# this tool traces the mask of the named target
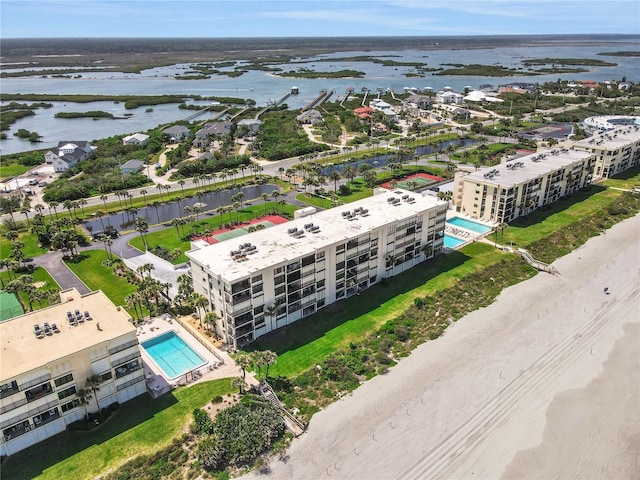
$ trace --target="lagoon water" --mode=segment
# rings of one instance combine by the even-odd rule
[[[348,87],[353,87],[358,95],[362,87],[375,91],[379,87],[403,93],[403,87],[430,88],[437,92],[447,85],[460,92],[467,86],[477,88],[483,84],[499,85],[515,82],[535,82],[542,83],[559,79],[570,80],[640,80],[640,63],[637,58],[605,56],[598,53],[621,51],[637,51],[640,47],[640,39],[621,42],[606,42],[583,45],[519,47],[503,47],[488,49],[444,50],[354,51],[319,55],[279,66],[285,70],[305,68],[321,71],[351,69],[365,72],[365,79],[314,79],[284,78],[265,71],[250,71],[238,77],[216,76],[203,80],[176,80],[173,76],[190,70],[189,63],[149,69],[137,74],[89,71],[81,73],[77,78],[25,77],[2,78],[0,88],[3,93],[91,94],[114,95],[152,95],[173,94],[230,97],[254,100],[260,107],[272,99],[278,99],[296,85],[301,94],[287,98],[286,104],[293,109],[301,108],[317,96],[321,89],[336,91],[330,102],[342,96]],[[49,148],[56,145],[59,140],[90,140],[143,131],[188,117],[193,111],[179,109],[177,104],[152,106],[153,111],[147,112],[145,107],[125,111],[124,105],[111,102],[95,102],[83,104],[55,102],[53,108],[36,110],[36,115],[19,120],[7,131],[9,139],[0,141],[0,153],[5,154],[33,150],[35,145],[11,135],[20,128],[39,132],[43,140],[35,148]],[[588,72],[573,74],[556,74],[533,76],[493,77],[463,76],[437,76],[427,72],[420,77],[406,77],[407,73],[416,71],[413,67],[397,66],[384,66],[373,62],[323,61],[319,59],[341,58],[354,56],[387,57],[399,62],[423,62],[427,68],[437,68],[451,64],[469,64],[500,65],[512,68],[521,68],[523,60],[535,58],[592,58],[619,64],[614,67],[588,67]],[[56,112],[81,112],[90,110],[104,110],[120,117],[131,113],[126,119],[54,119]],[[206,115],[193,120],[206,120]],[[209,103],[199,101],[200,106]]]

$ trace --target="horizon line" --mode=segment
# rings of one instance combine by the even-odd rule
[[[75,37],[69,36],[51,37],[53,36],[31,37],[4,37],[0,35],[0,39],[5,40],[45,40],[49,39],[66,40],[85,40],[89,39],[102,40],[125,39],[144,39],[148,40],[159,39],[186,40],[186,39],[197,40],[221,40],[254,39],[272,39],[313,38],[331,39],[350,38],[464,38],[475,38],[479,37],[488,38],[521,37],[587,37],[600,36],[635,37],[640,38],[640,34],[634,33],[530,33],[525,34],[516,33],[512,34],[494,34],[488,35],[468,34],[470,35],[458,34],[418,35],[342,35],[338,36],[332,35],[301,35],[279,36],[237,36],[215,37],[187,36],[146,36],[134,37],[122,36],[106,37],[98,36],[94,37],[88,36],[81,36]]]

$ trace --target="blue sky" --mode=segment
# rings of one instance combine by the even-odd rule
[[[640,0],[439,0],[361,0],[351,1],[329,0],[130,0],[126,1],[88,0],[0,0],[0,38],[38,37],[262,37],[309,36],[501,35],[520,34],[578,34],[603,33],[640,34]]]

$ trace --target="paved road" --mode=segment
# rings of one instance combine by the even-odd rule
[[[80,294],[86,294],[92,292],[66,265],[62,260],[63,255],[61,251],[50,251],[34,259],[34,265],[45,267],[63,291],[70,288],[76,288]]]

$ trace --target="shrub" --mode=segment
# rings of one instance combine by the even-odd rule
[[[213,428],[213,423],[207,412],[202,409],[195,409],[193,412],[194,423],[193,426],[195,432],[202,434],[207,434],[211,432]]]
[[[351,190],[348,186],[343,184],[339,188],[339,195],[342,196],[347,196],[351,194]]]

